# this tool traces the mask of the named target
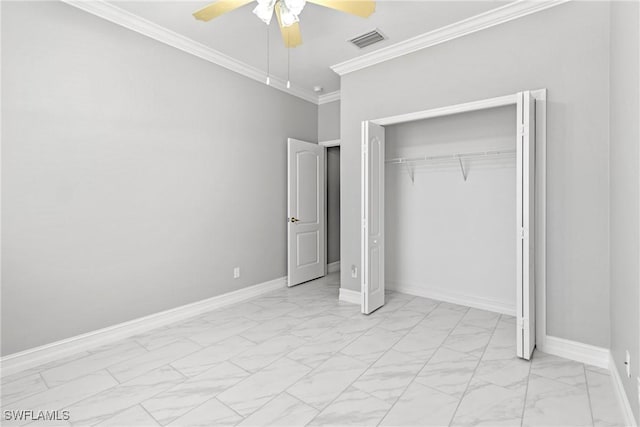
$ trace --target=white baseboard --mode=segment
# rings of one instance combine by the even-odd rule
[[[626,394],[621,378],[613,357],[609,356],[609,369],[614,389],[614,393],[622,411],[626,427],[627,426],[632,426],[636,427],[638,425],[636,421],[627,395]]]
[[[475,308],[499,313],[514,316],[516,315],[515,305],[507,302],[464,294],[439,288],[420,286],[404,283],[387,281],[387,288],[402,293],[451,303]]]
[[[327,264],[327,271],[328,273],[332,273],[340,271],[340,261],[337,261]]]
[[[280,278],[213,297],[122,323],[34,348],[2,357],[0,361],[3,376],[9,375],[33,367],[76,353],[103,345],[185,319],[219,308],[243,301],[280,288],[286,287],[286,277]]]
[[[361,305],[361,296],[360,292],[347,289],[343,288],[340,288],[339,295],[339,300],[345,302]]]
[[[609,349],[590,345],[557,337],[547,335],[542,343],[536,343],[537,347],[542,351],[546,353],[605,369],[609,369],[609,365],[610,353]]]

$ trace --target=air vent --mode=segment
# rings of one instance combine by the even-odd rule
[[[357,47],[361,49],[384,40],[385,39],[384,35],[377,30],[374,30],[356,37],[348,41]]]

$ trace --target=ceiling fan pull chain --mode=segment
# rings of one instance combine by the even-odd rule
[[[287,47],[287,89],[289,89],[291,85],[290,84],[290,54],[291,48],[289,47]]]
[[[266,25],[267,37],[266,36],[267,44],[267,50],[266,48],[267,56],[267,71],[266,84],[270,86],[270,51],[269,30],[269,25]]]

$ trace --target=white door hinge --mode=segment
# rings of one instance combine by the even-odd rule
[[[521,239],[525,239],[526,233],[525,228],[523,228],[521,227],[519,231],[520,237]]]
[[[529,329],[528,328],[529,323],[528,319],[522,318],[517,318],[517,328],[523,330]]]
[[[367,227],[367,221],[366,219],[362,219],[362,228],[366,229]]]
[[[528,133],[527,128],[524,124],[522,124],[518,126],[518,136],[523,136],[527,134]]]

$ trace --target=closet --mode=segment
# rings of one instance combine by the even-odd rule
[[[516,258],[512,236],[516,221],[513,207],[516,202],[515,173],[515,105],[395,125],[386,128],[385,184],[386,251],[385,262],[386,288],[402,292],[516,316],[516,290],[513,284],[516,271]]]
[[[535,244],[537,239],[544,246],[543,238],[536,238],[536,153],[536,127],[536,103],[534,95],[528,92],[363,122],[362,127],[362,313],[369,314],[384,304],[384,290],[388,289],[517,316],[517,355],[528,360],[535,346],[536,328],[536,272]],[[541,275],[545,264],[541,262],[538,270]],[[538,177],[543,183],[544,173]]]

